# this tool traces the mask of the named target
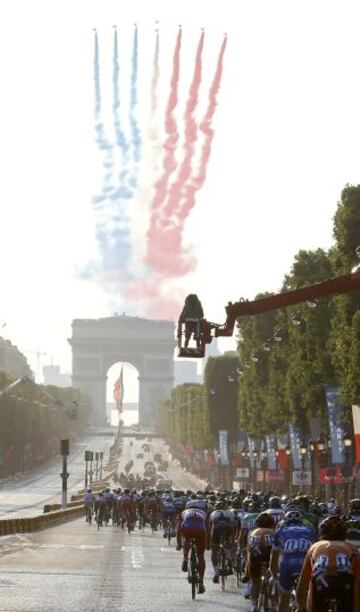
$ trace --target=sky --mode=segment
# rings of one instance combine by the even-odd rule
[[[95,27],[98,33],[102,98],[105,128],[111,125],[111,97],[113,25],[118,25],[121,94],[128,103],[134,23],[138,23],[138,100],[136,116],[143,143],[139,190],[128,208],[138,284],[147,279],[140,259],[144,255],[151,200],[150,194],[163,159],[151,159],[148,137],[151,76],[155,26],[159,28],[160,43],[157,121],[160,146],[164,141],[164,119],[170,84],[172,56],[179,24],[183,25],[178,109],[180,154],[184,136],[183,116],[199,38],[204,27],[203,73],[197,117],[202,117],[225,31],[227,38],[222,77],[211,127],[214,131],[204,185],[196,194],[196,202],[184,224],[183,245],[191,251],[192,265],[189,274],[165,278],[149,275],[150,286],[160,286],[164,296],[175,296],[179,303],[189,293],[198,293],[208,320],[224,322],[226,302],[252,298],[261,291],[278,291],[299,249],[329,248],[332,243],[332,220],[343,186],[360,183],[359,147],[360,137],[360,40],[358,34],[360,7],[357,1],[290,0],[200,0],[175,3],[164,0],[134,0],[130,3],[93,0],[14,1],[0,4],[1,100],[0,104],[1,222],[0,258],[2,287],[0,311],[0,332],[22,351],[36,371],[36,350],[42,351],[41,365],[52,362],[68,372],[71,368],[71,351],[68,342],[72,319],[110,316],[114,311],[143,316],[149,304],[128,294],[129,279],[122,269],[111,271],[111,281],[100,268],[101,250],[96,235],[97,220],[93,197],[100,192],[103,179],[103,158],[95,142],[93,60]],[[222,339],[221,349],[233,349],[235,340]]]

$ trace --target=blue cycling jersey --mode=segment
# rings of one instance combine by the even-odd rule
[[[309,526],[306,526],[300,523],[293,523],[295,524],[284,525],[276,530],[274,540],[274,550],[280,550],[283,556],[283,560],[285,561],[287,557],[304,556],[311,545],[315,541],[316,537],[315,529]]]

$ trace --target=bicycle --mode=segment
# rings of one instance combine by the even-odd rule
[[[258,608],[259,612],[262,610],[265,612],[268,612],[270,608],[269,604],[271,600],[271,595],[269,587],[269,580],[268,563],[261,563],[261,578],[260,591],[258,603]]]
[[[236,585],[238,588],[242,584],[241,579],[245,569],[245,558],[242,551],[240,547],[238,546],[236,553],[235,560],[234,571],[236,579]]]
[[[190,556],[188,570],[188,580],[191,585],[191,591],[192,599],[195,599],[199,586],[200,579],[198,565],[198,554],[197,550],[196,541],[193,537],[191,541]]]
[[[164,531],[164,539],[165,537],[168,541],[169,546],[171,543],[171,539],[173,535],[173,526],[170,519],[168,518],[167,518],[164,523],[165,526]]]
[[[297,585],[299,578],[299,574],[294,574],[291,579],[292,583],[291,591],[290,595],[289,604],[289,612],[296,612],[298,608],[297,604],[296,595],[296,591]]]
[[[90,526],[92,522],[92,507],[91,505],[87,505],[86,508],[86,521]]]
[[[221,585],[221,589],[225,592],[226,578],[227,576],[233,574],[232,564],[230,559],[228,553],[227,549],[225,548],[223,538],[221,538],[219,546],[219,564],[218,568]]]

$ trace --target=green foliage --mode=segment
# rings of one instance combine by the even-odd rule
[[[219,357],[210,357],[207,362],[205,370],[204,381],[204,400],[209,420],[209,427],[213,440],[218,440],[218,431],[224,429],[228,430],[229,442],[236,442],[237,438],[238,422],[238,412],[237,408],[238,400],[238,396],[239,360],[236,354],[234,356],[230,354]]]

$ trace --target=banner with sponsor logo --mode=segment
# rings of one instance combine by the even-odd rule
[[[295,470],[297,471],[293,471],[293,485],[298,486],[307,485],[311,485],[312,480],[311,477],[311,471],[303,471]]]
[[[265,479],[267,483],[274,483],[278,482],[279,483],[283,483],[285,480],[285,472],[282,470],[267,470],[265,473]]]
[[[249,472],[249,468],[237,468],[235,473],[235,477],[238,479],[245,479],[249,478],[250,474]]]
[[[219,444],[220,462],[222,466],[226,466],[229,464],[228,443],[228,431],[226,430],[219,430]]]
[[[289,424],[290,445],[291,447],[292,457],[293,469],[297,470],[301,469],[301,456],[300,451],[301,439],[301,435],[300,430],[293,425]]]
[[[334,387],[328,386],[326,389],[326,398],[328,410],[329,430],[331,442],[331,455],[333,464],[343,464],[345,459],[344,454],[344,447],[343,438],[345,434],[345,427],[341,417],[342,417],[342,407],[339,387]]]
[[[352,407],[353,423],[355,442],[355,452],[356,462],[360,464],[360,406],[354,405]]]

